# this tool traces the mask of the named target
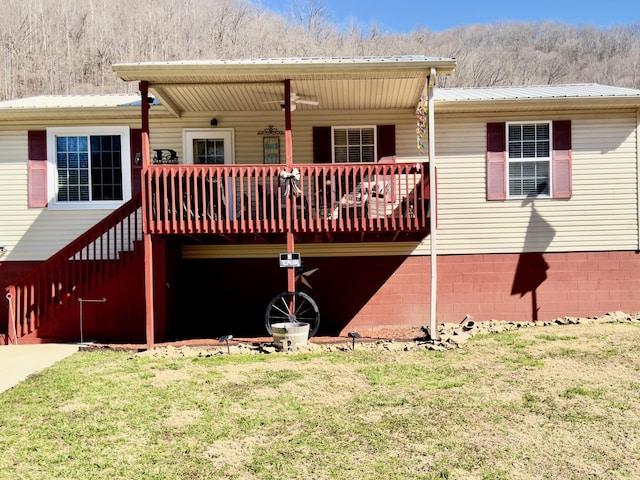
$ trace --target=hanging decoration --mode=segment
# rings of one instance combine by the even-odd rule
[[[266,164],[280,164],[280,136],[285,134],[284,132],[276,128],[272,124],[267,127],[256,134],[263,137],[263,162]]]
[[[257,131],[257,135],[266,136],[277,136],[284,135],[284,132],[276,128],[272,125],[269,125],[269,126],[258,132]]]
[[[285,185],[285,189],[283,194],[285,198],[293,194],[293,195],[297,197],[301,195],[301,191],[297,183],[300,181],[300,173],[298,169],[294,168],[290,173],[284,170],[280,173],[280,177]]]
[[[425,136],[427,125],[427,106],[426,99],[423,95],[419,101],[416,109],[417,123],[416,129],[417,141],[417,148],[420,154],[423,154],[425,149]]]

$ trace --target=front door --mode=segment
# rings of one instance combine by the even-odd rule
[[[186,129],[183,134],[184,142],[184,164],[207,165],[221,165],[234,163],[234,140],[233,136],[234,132],[232,129]],[[230,218],[235,218],[236,206],[232,204],[233,195],[231,194],[233,186],[231,177],[229,178],[224,186],[225,192],[226,215]]]
[[[233,139],[233,130],[229,129],[201,129],[193,130],[189,129],[184,131],[184,164],[234,164]]]

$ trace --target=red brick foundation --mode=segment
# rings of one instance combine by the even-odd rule
[[[469,313],[477,321],[492,319],[520,321],[548,320],[564,316],[591,316],[617,310],[636,313],[640,308],[640,255],[633,252],[600,252],[594,253],[455,255],[438,257],[438,298],[437,311],[438,323],[459,322]],[[364,329],[394,326],[427,325],[429,321],[431,271],[429,257],[408,257],[348,324],[343,331],[356,328]]]

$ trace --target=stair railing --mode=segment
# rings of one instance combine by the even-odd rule
[[[72,308],[77,308],[77,299],[89,295],[92,290],[117,274],[133,262],[143,257],[141,195],[137,195],[67,245],[33,270],[5,289],[9,303],[9,343],[18,343],[18,339],[33,332],[62,313]]]

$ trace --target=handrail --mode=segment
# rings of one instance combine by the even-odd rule
[[[37,267],[6,288],[11,308],[9,321],[13,323],[8,331],[15,334],[14,342],[19,338],[35,330],[75,304],[76,299],[85,296],[88,291],[111,278],[135,260],[142,257],[142,241],[141,216],[142,196],[139,194],[110,214]]]
[[[146,217],[145,232],[155,234],[202,234],[285,233],[289,227],[294,233],[415,232],[428,230],[428,165],[423,162],[411,163],[376,163],[296,165],[299,175],[295,182],[296,188],[287,190],[287,179],[292,178],[284,165],[151,165],[142,172],[146,195],[145,208]]]

